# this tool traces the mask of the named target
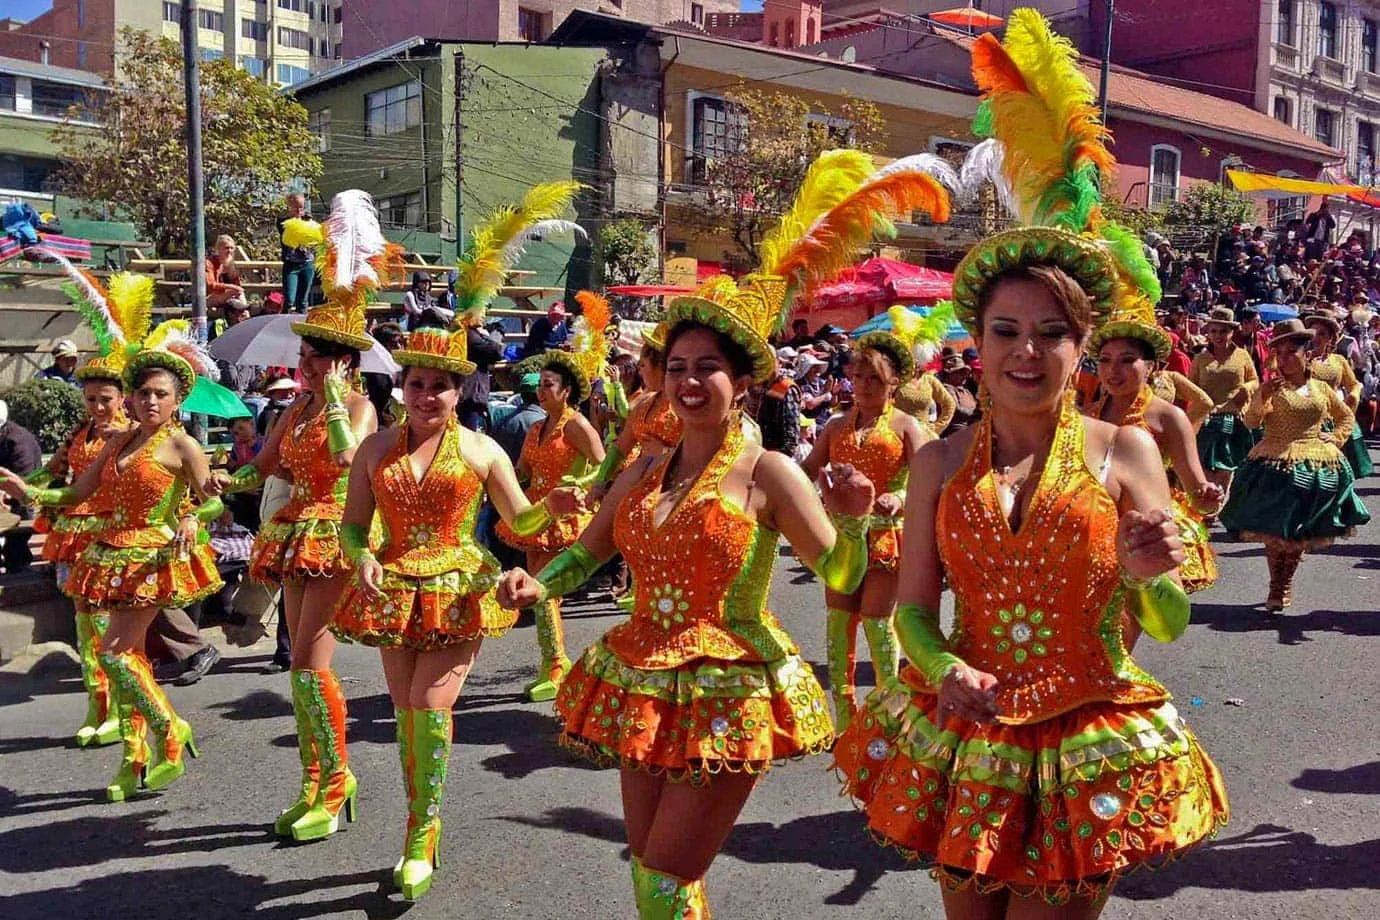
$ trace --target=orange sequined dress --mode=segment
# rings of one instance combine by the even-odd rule
[[[834,750],[846,791],[860,802],[875,833],[904,851],[934,861],[939,879],[951,887],[1003,888],[1057,902],[1075,894],[1096,895],[1127,870],[1171,856],[1213,835],[1228,820],[1227,802],[1220,775],[1172,706],[1168,691],[1136,665],[1123,642],[1123,594],[1115,545],[1119,509],[1085,459],[1083,421],[1068,405],[1022,527],[1013,533],[1000,504],[990,460],[991,422],[982,422],[967,460],[942,490],[936,521],[939,554],[958,603],[949,645],[967,663],[998,678],[999,720],[987,726],[954,717],[939,720],[934,692],[914,666],[902,670],[902,685],[873,691]]]
[[[340,535],[349,470],[337,464],[328,448],[325,412],[318,412],[312,419],[302,420],[310,404],[304,400],[297,406],[280,443],[280,466],[292,476],[292,488],[289,499],[258,532],[254,541],[249,570],[250,577],[259,582],[277,584],[285,580],[313,577],[330,577],[350,573],[350,567],[341,550]]]
[[[513,625],[518,614],[499,608],[493,593],[502,569],[496,559],[475,540],[476,519],[485,494],[483,483],[462,457],[458,422],[451,418],[432,462],[419,481],[414,473],[405,429],[378,465],[370,481],[383,534],[376,553],[384,571],[381,596],[374,596],[362,590],[355,575],[337,602],[332,629],[339,637],[371,646],[399,647],[428,651],[480,637],[499,637]]]
[[[851,464],[872,482],[878,495],[905,490],[908,472],[903,438],[892,429],[893,406],[889,403],[871,426],[861,433],[856,429],[857,409],[852,410],[847,414],[843,429],[831,442],[830,463],[834,465]],[[903,517],[872,514],[868,533],[869,555],[868,570],[895,572],[899,562]]]
[[[555,707],[564,727],[563,742],[599,762],[626,766],[697,782],[723,770],[761,772],[777,760],[825,750],[833,741],[833,729],[822,689],[788,634],[766,607],[779,536],[724,500],[719,486],[744,449],[741,429],[732,425],[723,445],[676,508],[658,526],[655,516],[669,454],[660,459],[619,505],[613,539],[629,565],[635,584],[631,617],[605,634],[576,661],[560,688]]]
[[[195,545],[182,554],[172,544],[187,491],[186,481],[163,466],[153,454],[179,428],[169,424],[153,435],[129,457],[124,472],[117,469],[117,460],[136,432],[123,436],[103,467],[99,489],[108,493],[111,510],[107,527],[98,534],[74,564],[66,586],[67,593],[84,598],[90,607],[184,607],[217,592],[223,585],[203,528]]]
[[[69,565],[77,560],[95,537],[107,524],[112,507],[109,489],[100,486],[90,498],[74,507],[48,510],[49,530],[42,549],[42,557],[51,562]],[[92,438],[93,424],[88,421],[72,437],[67,452],[68,480],[74,482],[98,457],[109,440]]]
[[[577,413],[568,405],[550,427],[548,436],[542,437],[543,424],[533,425],[526,434],[520,457],[520,465],[525,464],[530,473],[530,480],[525,492],[529,502],[536,503],[558,487],[564,477],[583,468],[587,460],[564,435],[566,425]],[[547,553],[558,552],[572,545],[592,518],[592,512],[584,511],[580,513],[558,517],[544,530],[529,536],[518,535],[505,521],[495,527],[499,538],[515,549]]]
[[[628,423],[632,429],[635,442],[639,445],[650,440],[658,442],[665,450],[678,445],[682,435],[682,422],[671,406],[670,399],[663,393],[654,393],[643,399],[639,400],[630,413]]]
[[[1180,565],[1179,574],[1185,591],[1191,594],[1215,584],[1219,575],[1214,556],[1210,546],[1208,532],[1202,516],[1194,509],[1191,499],[1172,469],[1172,462],[1168,454],[1162,451],[1162,456],[1170,482],[1172,499],[1171,509],[1186,551],[1186,560]],[[1155,395],[1151,387],[1145,386],[1120,420],[1108,420],[1117,425],[1138,427],[1153,435],[1145,420],[1145,412]],[[1088,415],[1100,419],[1107,399],[1105,395],[1091,406]]]

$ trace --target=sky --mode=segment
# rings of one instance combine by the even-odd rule
[[[51,0],[0,0],[0,18],[9,17],[23,21],[28,21],[49,10],[52,6]]]
[[[748,12],[761,10],[762,6],[762,0],[741,0],[741,4],[740,7],[742,11]]]

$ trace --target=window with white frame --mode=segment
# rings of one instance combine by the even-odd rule
[[[391,195],[384,198],[376,198],[375,202],[381,224],[386,227],[403,228],[419,228],[423,226],[422,198],[420,191]]]
[[[374,137],[393,134],[421,125],[422,114],[420,82],[410,81],[380,91],[366,94],[366,135]]]
[[[290,86],[308,79],[310,72],[308,68],[281,62],[276,65],[275,72],[276,82],[281,85]]]
[[[1365,17],[1362,21],[1362,34],[1361,38],[1362,54],[1362,69],[1368,73],[1377,73],[1377,55],[1378,47],[1377,20]]]
[[[244,38],[256,41],[267,41],[269,33],[269,23],[247,18],[243,18],[242,22],[241,36]]]
[[[63,84],[34,80],[31,84],[32,110],[33,114],[54,117],[65,117],[70,107],[81,107],[85,101],[84,93],[78,88]]]
[[[1281,96],[1276,96],[1273,101],[1273,117],[1280,122],[1291,125],[1293,124],[1291,105],[1290,101],[1287,97]]]
[[[738,151],[743,143],[746,126],[746,115],[721,97],[691,92],[689,101],[690,116],[691,160],[688,180],[698,184],[705,181],[711,164],[715,161]]]
[[[1334,113],[1329,109],[1318,107],[1315,111],[1315,124],[1314,129],[1315,139],[1331,147],[1335,147],[1335,120]]]
[[[1273,226],[1283,227],[1293,220],[1303,220],[1308,198],[1301,196],[1267,200],[1267,219]],[[1281,170],[1276,175],[1282,178],[1301,178],[1298,173],[1291,170]]]
[[[1180,178],[1181,153],[1178,148],[1170,145],[1156,145],[1151,148],[1149,179],[1149,206],[1153,208],[1169,204],[1177,200]]]
[[[1294,46],[1294,0],[1279,0],[1277,13],[1275,41],[1281,45]]]
[[[16,82],[13,76],[6,74],[0,74],[0,110],[14,111],[16,107]]]
[[[165,2],[162,3],[162,21],[176,24],[180,23],[181,11],[181,4],[177,2]]]
[[[222,12],[215,11],[204,9],[198,9],[198,22],[199,28],[211,31],[224,33],[224,17]]]
[[[278,43],[287,48],[311,52],[314,44],[311,35],[304,31],[280,26],[277,31]]]
[[[320,110],[310,112],[308,122],[309,131],[317,138],[317,149],[320,154],[330,151],[330,139],[331,111],[329,107]]]
[[[806,116],[806,123],[812,132],[818,132],[823,140],[827,140],[831,146],[840,147],[846,147],[851,145],[855,137],[854,126],[853,122],[834,116],[811,113]]]
[[[1375,124],[1365,121],[1357,121],[1356,169],[1356,178],[1357,184],[1368,187],[1375,185],[1374,177],[1375,169],[1375,143],[1376,137]]]
[[[702,3],[691,3],[691,16],[690,21],[697,26],[703,26],[704,22],[704,7]]]
[[[1331,59],[1337,59],[1338,12],[1336,4],[1323,0],[1319,3],[1318,54]]]

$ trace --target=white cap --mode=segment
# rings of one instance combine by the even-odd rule
[[[52,346],[51,354],[54,358],[61,357],[77,357],[79,353],[76,345],[70,339],[61,339]]]

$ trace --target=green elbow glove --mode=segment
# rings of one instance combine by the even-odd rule
[[[374,558],[369,546],[369,532],[366,526],[354,523],[347,523],[341,526],[341,544],[343,553],[352,566],[356,567],[366,558]]]
[[[847,517],[840,515],[830,515],[836,531],[835,544],[818,557],[812,567],[815,574],[822,579],[829,589],[842,594],[851,594],[857,590],[866,573],[868,558],[867,534],[869,520],[867,516]]]
[[[1186,591],[1165,573],[1144,581],[1136,580],[1123,572],[1122,582],[1126,589],[1126,601],[1128,607],[1145,632],[1155,640],[1165,643],[1173,642],[1184,633],[1190,618],[1190,604]]]
[[[46,465],[43,465],[24,477],[25,483],[31,486],[42,488],[50,484],[55,478]]]
[[[354,448],[357,443],[350,422],[349,414],[344,402],[348,391],[343,382],[328,374],[324,384],[326,403],[324,411],[326,421],[328,449],[334,456]]]
[[[962,666],[964,662],[950,651],[947,639],[940,629],[938,612],[914,603],[908,603],[898,606],[895,616],[895,624],[900,644],[908,660],[920,670],[933,689],[938,690],[948,673],[956,666]]]
[[[68,506],[76,503],[74,490],[71,486],[59,488],[40,488],[31,485],[24,491],[30,505],[50,506]]]
[[[262,477],[258,468],[254,463],[242,465],[231,477],[231,484],[225,491],[230,494],[255,490],[262,482]]]
[[[567,594],[582,586],[600,567],[600,563],[582,543],[577,542],[556,557],[536,576],[545,591],[542,600]]]
[[[532,504],[517,514],[510,523],[512,530],[517,534],[525,537],[532,536],[546,529],[552,522],[554,518],[544,500]]]
[[[607,446],[605,458],[594,472],[590,485],[600,485],[610,483],[615,476],[625,457],[615,442]]]
[[[225,507],[221,498],[217,497],[210,497],[199,504],[193,513],[199,522],[203,524],[208,524],[219,519],[225,511]]]

